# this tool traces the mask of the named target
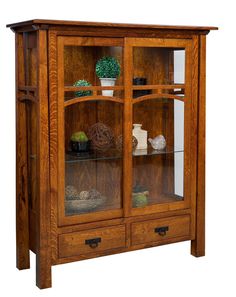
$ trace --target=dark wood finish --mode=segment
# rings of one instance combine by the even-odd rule
[[[195,239],[191,243],[191,252],[193,256],[199,257],[205,255],[205,124],[205,116],[206,110],[205,99],[206,87],[205,83],[206,79],[206,40],[205,36],[201,36],[199,41],[200,41],[199,51],[200,61],[199,74],[199,78],[198,113],[198,129],[197,133],[198,137],[197,163],[197,170],[198,174],[197,185],[196,214],[196,228]]]
[[[17,268],[22,269],[29,268],[29,249],[36,253],[36,282],[39,288],[51,287],[51,265],[59,264],[182,241],[191,239],[191,254],[198,257],[205,255],[205,89],[206,35],[213,27],[169,26],[98,23],[66,21],[34,20],[8,25],[16,34],[16,163],[16,226]],[[151,138],[161,133],[166,136],[169,148],[174,146],[174,100],[179,100],[184,107],[184,199],[175,194],[175,161],[172,153],[132,157],[132,124],[141,122]],[[69,162],[65,154],[70,148],[69,143],[72,132],[85,131],[96,122],[103,122],[113,130],[115,139],[123,134],[123,150],[113,157]],[[75,185],[79,191],[94,188],[107,195],[107,202],[95,211],[74,215],[65,212],[65,185]],[[116,56],[121,66],[121,74],[114,87],[101,87],[94,70],[96,61],[104,55]],[[144,207],[132,208],[132,186],[136,179],[149,186],[149,204]],[[174,84],[174,50],[185,50],[185,84]],[[92,84],[88,87],[73,87],[74,81],[85,78]],[[133,77],[147,77],[147,85],[133,85]],[[92,95],[76,98],[75,91],[93,91]],[[133,98],[134,91],[149,90],[149,94]],[[102,96],[102,90],[114,90],[114,97]],[[166,234],[164,229],[155,228],[168,227]],[[113,143],[112,152],[116,150]]]
[[[104,228],[98,228],[93,230],[77,232],[78,233],[64,234],[59,236],[59,258],[63,258],[68,257],[80,255],[82,258],[83,255],[92,254],[106,250],[111,250],[125,247],[126,243],[125,242],[125,225],[121,226],[119,226]],[[100,241],[97,246],[90,245],[85,243],[86,240],[97,239],[95,238],[100,238]]]
[[[180,237],[185,236],[190,236],[190,216],[180,216],[178,217],[173,217],[165,219],[154,220],[136,223],[131,224],[131,241],[132,245],[137,245],[146,243],[157,242],[172,238]],[[162,228],[166,229],[166,232],[155,230]]]

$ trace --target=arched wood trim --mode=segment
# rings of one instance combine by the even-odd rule
[[[175,99],[180,101],[184,101],[184,95],[183,97],[171,94],[165,94],[159,93],[161,94],[153,94],[141,96],[134,99],[132,100],[133,104],[141,102],[147,100],[160,98]]]
[[[100,96],[91,96],[77,97],[64,102],[64,106],[66,107],[80,102],[93,101],[110,101],[118,103],[122,103],[124,102],[123,99],[118,98],[116,97],[104,96],[98,95]]]

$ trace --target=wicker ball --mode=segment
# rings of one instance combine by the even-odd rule
[[[116,146],[117,150],[122,151],[123,147],[123,135],[119,135],[117,139],[116,140]],[[135,136],[132,136],[132,147],[133,151],[136,149],[138,142]]]
[[[95,189],[91,189],[89,192],[89,199],[93,200],[94,199],[100,199],[101,197],[101,193]]]
[[[114,136],[113,132],[111,128],[102,123],[96,123],[89,128],[88,133],[89,139],[91,140],[92,144],[92,148],[95,150],[102,151],[106,150],[110,148],[114,145]]]
[[[79,195],[80,200],[88,200],[90,195],[89,196],[89,192],[87,191],[81,191]]]
[[[79,194],[76,188],[72,185],[68,185],[67,187],[66,185],[65,192],[66,200],[75,200],[79,198]]]

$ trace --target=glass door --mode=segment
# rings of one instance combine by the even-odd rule
[[[130,102],[132,110],[132,124],[129,128],[133,143],[132,150],[132,179],[130,203],[131,215],[135,215],[189,208],[191,197],[191,176],[190,172],[191,154],[191,147],[190,130],[192,126],[190,113],[192,101],[191,96],[191,41],[180,39],[148,39],[142,38],[136,39],[128,38],[125,43],[128,48],[126,50],[129,55],[131,71],[127,81],[130,92]]]
[[[123,170],[123,113],[124,91],[123,76],[124,72],[123,61],[123,39],[117,38],[63,37],[58,37],[58,140],[59,150],[58,154],[59,172],[59,199],[58,203],[59,215],[59,224],[63,225],[73,223],[94,221],[121,217],[123,213],[123,182],[122,178]]]

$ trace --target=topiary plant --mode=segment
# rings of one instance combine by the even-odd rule
[[[71,137],[71,141],[78,142],[84,142],[88,141],[88,138],[84,131],[81,131],[73,133]]]
[[[77,91],[75,92],[75,96],[78,97],[88,96],[92,95],[92,91],[87,90],[89,91],[80,90],[82,91]],[[79,80],[77,81],[72,85],[76,87],[83,86],[91,86],[91,83],[87,82],[89,81],[83,80]]]
[[[120,65],[118,61],[113,57],[108,56],[104,56],[99,60],[97,61],[96,66],[96,73],[99,78],[115,78],[119,76],[120,74]]]

